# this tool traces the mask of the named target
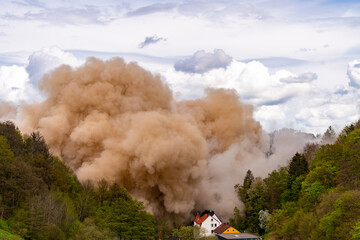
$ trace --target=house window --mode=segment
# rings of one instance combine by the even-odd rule
[[[215,227],[217,227],[217,224],[215,224]]]
[[[211,227],[213,227],[213,224],[211,224]]]
[[[212,217],[211,220],[212,221],[213,221]]]
[[[211,233],[215,232],[213,231],[215,230],[211,230]]]

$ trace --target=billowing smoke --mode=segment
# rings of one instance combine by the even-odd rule
[[[39,87],[46,96],[46,100],[39,103],[23,106],[21,110],[21,128],[26,131],[40,131],[49,145],[53,153],[61,157],[64,162],[73,169],[81,181],[90,179],[96,182],[102,179],[117,183],[127,188],[132,195],[145,203],[147,209],[158,215],[176,215],[186,218],[193,209],[211,208],[224,218],[231,216],[234,205],[240,205],[232,186],[242,182],[247,169],[254,168],[254,174],[265,174],[276,168],[280,162],[288,160],[289,156],[283,157],[272,164],[266,154],[269,150],[269,140],[267,135],[263,132],[259,123],[253,119],[253,110],[251,106],[240,102],[235,91],[220,89],[208,89],[204,98],[190,101],[176,102],[170,89],[161,81],[160,76],[154,76],[134,63],[126,64],[121,58],[115,58],[105,62],[91,57],[84,65],[76,69],[63,65],[43,77]]]
[[[17,107],[13,104],[9,102],[4,102],[0,101],[0,120],[6,120],[4,121],[11,119],[15,119],[16,117],[17,111]]]

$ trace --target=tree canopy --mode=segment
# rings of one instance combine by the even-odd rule
[[[114,184],[109,184],[103,180],[95,186],[89,182],[81,184],[71,170],[56,157],[52,155],[42,136],[37,131],[27,136],[23,136],[13,123],[9,122],[0,123],[0,234],[14,235],[13,239],[35,239],[40,240],[53,239],[113,239],[117,237],[125,239],[155,239],[156,233],[156,222],[153,215],[145,211],[143,204],[130,196],[126,189]]]
[[[315,239],[360,239],[360,163],[360,121],[345,127],[333,144],[326,144],[325,140],[334,137],[335,134],[331,126],[323,136],[323,145],[309,144],[305,147],[303,153],[296,153],[289,162],[288,166],[272,172],[264,179],[256,178],[249,189],[245,179],[243,185],[236,185],[240,198],[246,206],[243,210],[235,209],[231,223],[243,231],[254,231],[256,224],[265,225],[265,234],[259,227],[256,231],[260,234],[264,234],[271,239]],[[257,213],[259,220],[254,217]],[[267,210],[270,215],[264,214]]]

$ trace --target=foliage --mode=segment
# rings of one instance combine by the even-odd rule
[[[24,239],[19,236],[13,234],[9,232],[2,229],[0,229],[0,239],[5,240],[20,240]]]
[[[10,147],[7,142],[7,139],[1,136],[0,137],[0,158],[1,162],[12,162],[14,158],[14,155],[10,148]]]
[[[157,239],[171,239],[173,236],[173,230],[170,222],[164,220],[160,220],[157,224]]]
[[[204,230],[197,226],[182,226],[178,229],[174,229],[173,232],[173,236],[176,238],[174,239],[185,240],[197,240],[201,238],[204,234]]]
[[[105,198],[101,206],[96,210],[96,221],[101,228],[109,229],[118,236],[131,239],[155,239],[156,233],[156,222],[154,216],[146,212],[142,203],[131,198],[126,189],[120,187],[116,184],[113,184],[108,191],[107,198]]]
[[[296,153],[290,162],[289,167],[288,173],[290,178],[292,178],[292,180],[302,175],[307,173],[309,171],[308,167],[308,163],[304,156],[302,154]]]
[[[237,185],[238,194],[245,206],[244,210],[234,209],[234,216],[230,222],[241,229],[254,231],[248,219],[255,221],[250,214],[255,205],[262,215],[267,208],[270,214],[264,225],[261,217],[261,226],[266,225],[266,235],[273,239],[349,239],[360,239],[360,135],[360,121],[344,128],[336,141],[334,142],[335,131],[330,127],[324,135],[322,143],[327,145],[309,144],[305,146],[303,154],[296,153],[287,166],[271,173],[262,181],[264,184],[261,191],[254,192],[252,188],[254,181],[249,189],[243,185]],[[261,179],[256,178],[255,182],[261,183]],[[256,192],[257,197],[251,197]],[[326,144],[333,141],[333,144]]]
[[[268,225],[269,229],[274,230],[271,232],[271,236],[277,238],[281,238],[290,239],[294,238],[298,234],[296,226],[296,222],[299,218],[299,212],[296,211],[297,207],[295,203],[293,202],[288,202],[280,209],[278,209],[274,210],[272,214],[269,217],[268,221]]]
[[[346,138],[343,143],[342,157],[339,162],[339,172],[337,176],[337,180],[339,184],[350,189],[357,189],[360,185],[360,129],[356,129],[348,134]]]
[[[234,218],[230,218],[230,223],[236,228],[242,231],[246,230],[252,232],[257,232],[261,233],[265,230],[259,226],[259,212],[264,209],[264,198],[266,185],[264,181],[260,178],[253,178],[252,172],[249,170],[244,180],[244,184],[240,186],[236,186],[239,198],[242,200],[245,205],[245,210],[242,214],[239,209],[235,207],[235,211]]]
[[[38,132],[22,137],[20,132],[12,122],[0,123],[0,229],[1,239],[21,239],[16,234],[25,239],[33,239],[42,240],[51,239],[55,240],[72,239],[112,239],[116,238],[139,239],[155,239],[156,233],[156,224],[154,216],[146,212],[142,203],[131,198],[128,192],[115,184],[110,185],[105,181],[101,181],[95,188],[90,182],[80,183],[69,168],[62,163],[58,157],[52,155],[42,136]]]
[[[353,229],[351,233],[351,237],[353,237],[350,239],[356,240],[360,240],[360,221],[357,221],[353,227]]]
[[[16,156],[18,156],[22,154],[25,149],[24,146],[23,139],[19,130],[12,122],[8,121],[0,124],[0,136],[3,136],[7,141],[9,145],[11,150],[14,154]]]
[[[283,192],[284,192],[287,186],[288,173],[287,172],[286,168],[282,168],[278,170],[280,171],[274,171],[267,175],[269,176],[263,180],[266,185],[264,192],[264,207],[270,211],[270,212],[274,209],[280,207],[280,204]]]
[[[82,239],[90,240],[111,240],[115,237],[112,236],[115,235],[108,230],[106,229],[100,229],[95,223],[94,219],[88,218],[87,217],[81,225],[80,228],[75,236],[74,240],[84,240]]]
[[[245,220],[245,216],[243,212],[237,207],[235,205],[234,209],[233,218],[232,216],[229,220],[230,225],[234,227],[235,229],[242,230],[246,229]]]
[[[303,154],[296,153],[290,162],[288,170],[288,172],[286,184],[286,188],[282,195],[281,204],[283,204],[288,201],[297,201],[299,198],[299,193],[301,189],[301,184],[309,170],[308,167],[308,163]]]
[[[247,192],[249,188],[250,188],[252,183],[255,179],[251,171],[252,170],[248,170],[244,179],[244,181],[242,185],[236,185],[235,188],[238,194],[240,199],[244,202],[246,201],[248,197]]]

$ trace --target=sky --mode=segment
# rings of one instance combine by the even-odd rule
[[[126,62],[135,61],[141,66],[155,74],[160,74],[162,80],[168,84],[177,100],[195,99],[203,96],[206,88],[227,88],[236,90],[241,100],[254,106],[254,115],[266,131],[289,128],[316,134],[325,132],[331,124],[338,132],[346,125],[359,119],[360,105],[360,1],[317,0],[313,1],[275,0],[170,1],[128,1],[110,0],[96,1],[90,0],[82,1],[0,0],[1,5],[0,12],[0,101],[16,103],[41,101],[44,97],[36,87],[43,74],[62,64],[68,64],[74,67],[80,66],[87,58],[92,56],[106,60],[113,57],[123,57]]]

